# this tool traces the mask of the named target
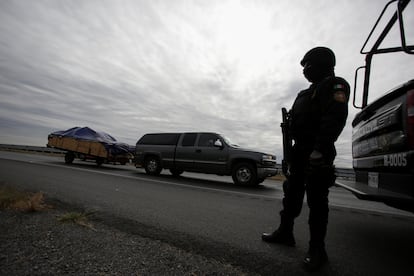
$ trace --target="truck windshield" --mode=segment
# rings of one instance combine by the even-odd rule
[[[223,136],[222,137],[226,143],[227,144],[234,147],[240,147],[239,145],[235,143],[227,137]]]

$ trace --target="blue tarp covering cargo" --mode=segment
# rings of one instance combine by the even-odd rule
[[[50,134],[51,135],[55,135],[65,137],[70,137],[80,139],[96,141],[108,143],[115,143],[117,142],[115,138],[108,134],[103,132],[97,132],[94,130],[88,127],[74,127],[67,130],[57,131]]]

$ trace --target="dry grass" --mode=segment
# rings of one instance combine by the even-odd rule
[[[8,186],[3,183],[0,183],[0,211],[5,209],[12,210],[22,212],[33,212],[40,211],[53,208],[52,206],[48,205],[44,202],[44,195],[42,192],[38,192],[34,193],[24,192],[12,187]],[[74,223],[93,230],[96,231],[92,224],[88,221],[87,217],[93,214],[92,212],[88,213],[73,212],[69,212],[58,217],[58,221],[65,223]]]
[[[88,220],[88,215],[89,217],[92,213],[71,212],[70,212],[67,213],[62,215],[58,217],[58,221],[62,222],[63,223],[73,223],[90,229],[96,231],[96,230],[92,224]]]
[[[44,194],[41,192],[33,193],[23,192],[16,189],[12,187],[1,185],[0,188],[0,209],[9,209],[24,212],[31,212],[40,211],[52,208],[52,207],[44,203]]]

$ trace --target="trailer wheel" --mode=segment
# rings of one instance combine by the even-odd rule
[[[65,163],[68,164],[72,164],[75,158],[75,154],[72,152],[68,151],[67,153],[66,151],[65,158]]]
[[[96,160],[97,167],[98,166],[100,166],[104,163],[105,159],[101,157],[98,157]]]
[[[232,178],[235,184],[237,185],[246,186],[250,186],[257,185],[258,183],[256,171],[253,165],[249,163],[245,162],[244,162],[236,164],[233,168],[232,173]]]
[[[150,156],[146,158],[144,162],[144,168],[147,174],[150,175],[159,175],[162,169],[159,158],[155,156]]]

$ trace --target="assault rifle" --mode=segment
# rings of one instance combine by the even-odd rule
[[[287,108],[282,108],[282,121],[281,126],[283,137],[283,151],[282,170],[283,174],[288,178],[290,174],[289,171],[289,166],[291,161],[292,149],[292,139],[291,134],[289,129],[290,127],[290,113],[285,109]]]

